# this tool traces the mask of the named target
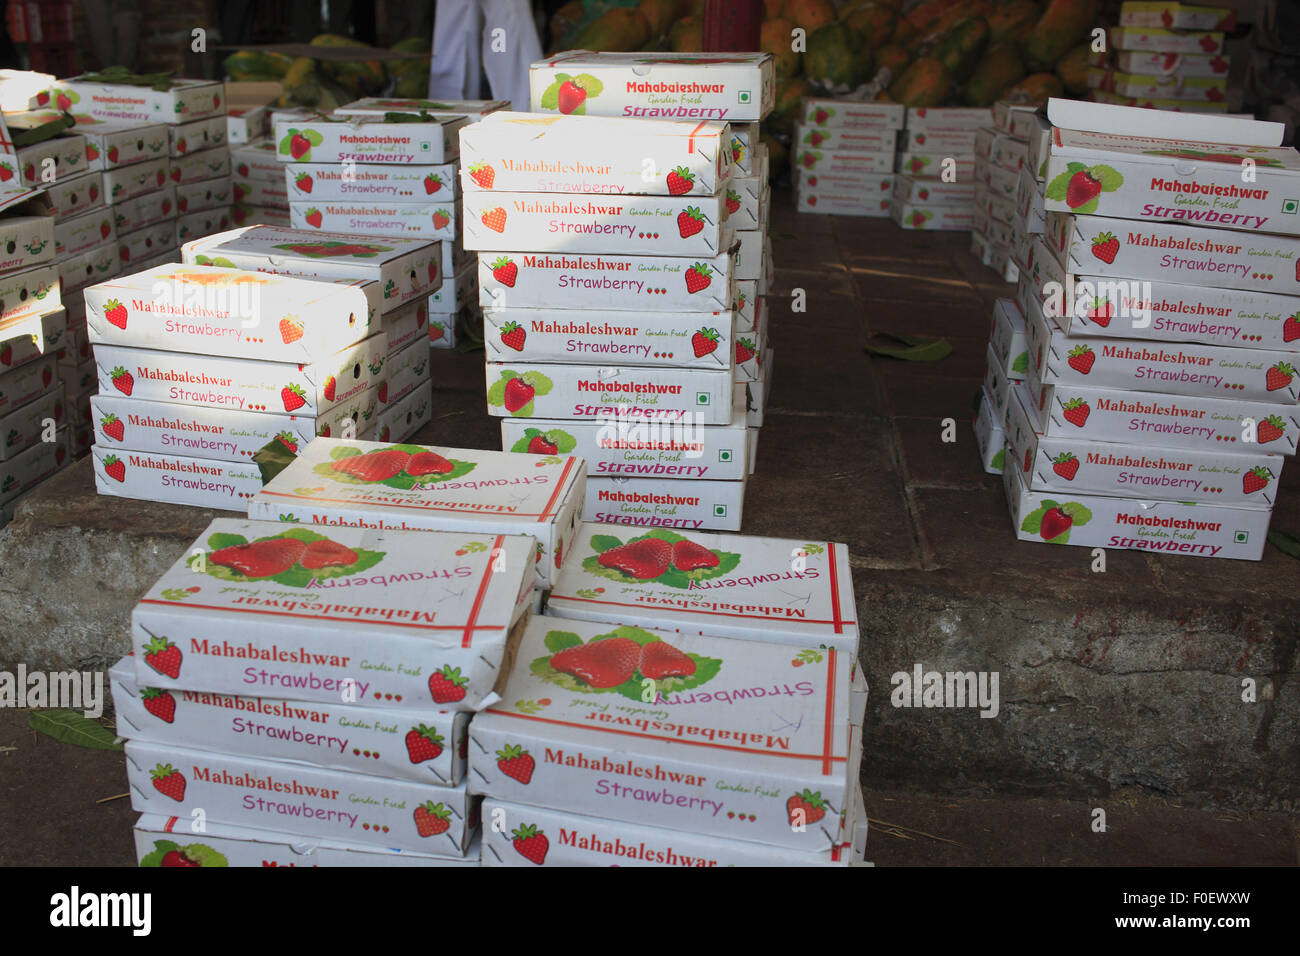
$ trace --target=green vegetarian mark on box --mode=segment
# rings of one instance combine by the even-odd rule
[[[196,843],[183,846],[169,840],[154,840],[155,849],[140,861],[140,867],[226,867],[229,863],[223,854],[204,844]]]
[[[584,644],[577,634],[557,630],[548,632],[544,641],[549,653],[530,662],[530,671],[536,677],[577,693],[617,693],[638,702],[653,703],[660,696],[695,688],[716,677],[721,670],[722,660],[684,652],[650,632],[626,625],[597,636]]]
[[[317,464],[313,472],[331,480],[352,484],[369,485],[379,484],[401,490],[416,489],[460,478],[474,470],[477,463],[446,458],[420,445],[396,444],[375,451],[363,452],[357,448],[345,446],[331,449],[331,461]]]
[[[1030,534],[1036,534],[1049,543],[1067,544],[1072,527],[1085,525],[1091,520],[1092,514],[1090,510],[1081,504],[1070,502],[1060,504],[1050,499],[1044,499],[1039,507],[1024,519],[1021,525],[1021,530]]]
[[[583,567],[587,572],[624,583],[652,582],[686,590],[693,582],[723,576],[734,571],[741,561],[738,554],[710,549],[667,529],[655,529],[644,535],[624,542],[612,535],[594,535],[590,544],[597,553],[583,560]]]
[[[223,533],[214,534],[208,540],[209,554],[191,556],[187,562],[193,568],[201,559],[205,573],[222,580],[240,582],[269,580],[286,586],[307,587],[316,579],[344,577],[365,571],[381,562],[386,552],[350,548],[309,529],[293,528],[276,535],[248,541],[243,536]]]
[[[392,251],[392,247],[372,243],[344,242],[336,240],[310,243],[287,243],[277,244],[273,248],[286,250],[295,254],[313,258],[339,258],[343,257],[364,258],[373,258],[380,253]]]
[[[536,396],[544,396],[550,392],[553,384],[547,376],[534,370],[521,374],[512,370],[502,370],[500,379],[492,384],[487,393],[488,404],[494,406],[503,406],[507,412],[516,417],[530,417],[534,410],[534,400]]]
[[[1101,193],[1117,191],[1124,182],[1123,176],[1111,166],[1103,165],[1088,167],[1082,163],[1073,162],[1048,184],[1045,195],[1049,200],[1062,201],[1076,214],[1094,214],[1098,205],[1098,198]]]
[[[564,73],[556,73],[553,81],[542,94],[539,107],[543,110],[556,110],[564,114],[585,115],[586,99],[597,97],[603,90],[603,85],[599,79],[590,74],[581,74],[574,76]]]
[[[323,139],[318,131],[309,129],[304,131],[296,128],[290,128],[280,142],[278,151],[280,155],[289,155],[293,161],[309,162],[311,158],[311,147],[322,145]]]

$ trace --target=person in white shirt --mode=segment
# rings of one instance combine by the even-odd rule
[[[480,99],[480,72],[486,73],[493,98],[510,101],[514,110],[525,111],[529,108],[529,65],[543,56],[535,22],[527,0],[438,0],[435,11],[429,94],[432,99]]]

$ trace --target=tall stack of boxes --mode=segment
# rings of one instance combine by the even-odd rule
[[[231,211],[231,223],[237,227],[249,225],[270,225],[285,228],[290,226],[288,194],[285,184],[285,168],[278,158],[275,142],[268,136],[240,144],[232,144],[230,149],[232,188],[232,200],[234,196],[234,186],[238,185],[240,198],[234,201]]]
[[[976,136],[975,201],[971,251],[1006,281],[1015,282],[1025,262],[1024,253],[1027,249],[1026,228],[1035,224],[1020,215],[1019,203],[1022,172],[1029,164],[1029,139],[1035,124],[1036,110],[1030,106],[1021,106],[1002,101],[994,104],[992,125],[979,129]]]
[[[1124,2],[1120,9],[1119,25],[1109,31],[1110,50],[1092,54],[1087,79],[1093,101],[1111,104],[1194,112],[1227,112],[1227,77],[1231,59],[1224,55],[1225,32],[1234,28],[1236,16],[1234,9],[1166,2]]]
[[[895,161],[897,174],[891,216],[900,227],[911,230],[970,230],[974,217],[975,152],[977,131],[991,121],[991,110],[987,108],[908,108],[906,126]]]
[[[898,104],[819,98],[804,98],[795,128],[793,162],[796,208],[801,212],[888,218],[892,211],[896,178],[893,172],[896,147],[905,122],[906,108]]]
[[[774,355],[766,339],[766,294],[773,280],[774,268],[767,228],[770,203],[768,157],[759,140],[759,122],[771,112],[776,95],[773,56],[754,53],[600,53],[569,51],[530,66],[530,107],[536,112],[658,120],[727,122],[731,130],[732,187],[724,199],[737,243],[730,272],[734,283],[735,338],[733,344],[735,380],[746,389],[746,418],[751,432],[749,469],[752,473],[758,436],[772,382]]]

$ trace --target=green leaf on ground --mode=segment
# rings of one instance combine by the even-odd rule
[[[115,734],[97,722],[76,711],[61,709],[37,711],[29,716],[28,727],[60,741],[91,749],[110,750],[123,750],[123,744],[118,742]]]
[[[943,359],[952,353],[953,348],[946,338],[934,338],[887,332],[877,332],[873,338],[888,341],[898,344],[865,345],[865,351],[876,356],[918,362],[935,362]]]

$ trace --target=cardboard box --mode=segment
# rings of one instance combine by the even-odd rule
[[[571,546],[581,513],[586,472],[582,459],[554,456],[544,460],[505,453],[407,445],[397,450],[408,455],[429,452],[455,467],[411,476],[404,471],[386,479],[369,481],[332,467],[337,460],[351,453],[363,454],[385,450],[374,443],[315,439],[294,462],[263,488],[249,505],[249,517],[271,520],[288,512],[307,525],[533,536],[537,542],[536,555],[529,547],[529,565],[546,586]]]
[[[8,325],[14,320],[60,307],[60,264],[44,261],[38,264],[18,270],[0,274],[0,325]],[[39,237],[33,234],[28,241],[36,241]],[[36,245],[46,240],[39,238]]]
[[[423,426],[432,420],[432,396],[431,383],[427,381],[398,401],[390,404],[377,413],[374,437],[379,441],[400,443],[410,441]]]
[[[214,178],[231,176],[232,168],[229,149],[218,148],[171,159],[169,178],[173,185],[180,185]]]
[[[1261,559],[1271,514],[1269,510],[1226,507],[1219,505],[1084,495],[1061,496],[1058,492],[1034,492],[1025,487],[1019,468],[1009,468],[1003,473],[1016,536],[1021,540],[1129,550],[1140,550],[1192,556],[1257,560]]]
[[[456,162],[437,166],[417,166],[405,167],[388,164],[355,164],[351,169],[351,179],[345,166],[331,163],[297,163],[287,166],[281,164],[281,180],[290,199],[305,201],[333,201],[403,203],[452,202],[459,192]]]
[[[57,80],[51,90],[57,109],[104,120],[140,123],[181,123],[220,113],[225,102],[224,91],[220,83],[205,80],[177,79],[167,80],[169,89],[159,90],[146,86],[119,85],[85,82],[79,77]]]
[[[227,177],[195,182],[175,187],[175,198],[177,211],[181,215],[191,214],[230,206],[233,200],[232,180]]]
[[[1166,0],[1157,0],[1153,2],[1137,2],[1126,0],[1120,7],[1119,24],[1124,27],[1160,28],[1184,30],[1232,30],[1236,22],[1235,11],[1230,8],[1183,4]]]
[[[50,104],[49,89],[55,79],[54,75],[34,71],[3,69],[0,73],[0,109],[6,112],[33,109]]]
[[[477,270],[472,262],[457,274],[443,272],[442,284],[430,294],[427,300],[429,311],[449,314],[457,311],[466,304],[472,303],[477,306],[479,298]]]
[[[735,233],[737,243],[734,249],[732,271],[737,279],[758,281],[762,291],[762,283],[765,276],[764,262],[765,258],[767,225],[763,223],[758,230]]]
[[[848,175],[862,177],[871,174],[890,173],[894,168],[894,154],[890,152],[877,152],[865,153],[848,149],[830,150],[797,144],[792,152],[792,167],[824,174]]]
[[[42,188],[49,182],[62,178],[68,178],[101,168],[102,162],[98,155],[92,160],[84,137],[78,133],[65,132],[29,146],[13,148],[6,135],[5,145],[0,146],[0,157],[12,174],[0,191],[5,192]],[[23,130],[42,125],[55,115],[45,111],[31,113],[9,114],[3,118],[7,131],[15,135]]]
[[[994,400],[985,389],[981,388],[981,396],[977,416],[972,425],[983,469],[988,474],[1001,474],[1005,466],[1006,458],[1006,436],[1001,419],[997,417],[994,408]]]
[[[422,340],[412,342],[392,355],[385,364],[383,377],[378,384],[379,403],[385,406],[397,401],[407,395],[421,383],[430,380],[429,352],[427,342]]]
[[[904,174],[898,174],[892,177],[894,201],[925,207],[937,205],[969,205],[973,202],[975,187],[972,179],[947,182],[940,178],[920,177]]]
[[[481,254],[478,267],[479,301],[483,307],[603,309],[640,311],[697,312],[726,311],[732,304],[733,259],[727,254],[696,260],[671,256],[642,256],[522,252]]]
[[[274,140],[277,144],[277,156],[284,163],[338,163],[416,165],[444,164],[456,159],[459,153],[458,132],[468,123],[464,118],[434,117],[422,122],[386,122],[379,116],[317,116],[307,118],[277,118],[274,122]]]
[[[603,553],[649,536],[674,543],[682,536],[662,528],[640,535],[623,526],[584,523],[548,601],[548,613],[561,617],[628,624],[797,646],[828,646],[853,654],[858,643],[847,548],[841,544],[698,532],[686,539],[712,552],[719,564],[684,573],[671,566],[655,578],[636,578],[598,560]]]
[[[918,129],[906,131],[903,137],[903,151],[929,155],[941,153],[957,156],[968,156],[985,152],[979,146],[980,134],[986,128],[974,129],[930,129],[922,127]]]
[[[796,121],[792,142],[809,148],[839,151],[857,151],[867,153],[892,153],[898,141],[898,131],[894,129],[870,128],[846,126],[822,126]]]
[[[52,237],[54,243],[47,251],[60,257],[78,254],[102,243],[113,244],[116,238],[112,214],[102,209],[98,210],[93,209],[81,215],[56,221],[46,217],[38,217],[34,221],[43,224],[37,228],[44,232],[53,223]],[[26,244],[19,241],[15,249],[23,249]],[[7,224],[10,220],[0,220],[0,225]]]
[[[404,713],[399,721],[391,710],[337,702],[319,707],[279,697],[256,697],[148,687],[139,683],[134,659],[126,656],[110,670],[109,679],[119,737],[207,751],[215,751],[400,780],[412,780],[439,787],[454,787],[464,779],[467,762],[461,754],[470,714],[431,707]]]
[[[464,853],[474,833],[474,802],[464,788],[447,788],[368,775],[132,740],[126,744],[126,763],[134,810],[190,818],[192,808],[199,808],[212,819],[242,826],[260,824],[315,838],[342,838],[359,843],[416,850],[435,848],[445,853]]]
[[[424,711],[431,707],[474,711],[489,699],[514,655],[513,629],[526,613],[532,585],[533,541],[527,537],[465,531],[412,533],[337,526],[314,530],[304,525],[225,518],[215,520],[182,558],[142,597],[131,618],[138,681],[148,686],[245,695],[289,696],[298,700]],[[275,563],[260,566],[246,562],[235,548],[269,539],[283,540]],[[302,565],[320,560],[297,550],[298,561],[272,576],[253,577],[284,566],[296,553],[287,547],[295,542],[329,548],[328,563],[313,569]],[[348,594],[334,600],[319,590],[345,587]],[[350,565],[336,563],[356,555]]]
[[[197,262],[200,255],[227,261],[233,268],[308,278],[376,281],[382,288],[385,313],[424,296],[440,282],[440,244],[405,238],[359,241],[355,236],[326,233],[307,235],[300,231],[269,226],[249,226],[195,240],[185,245],[182,250],[185,262]]]
[[[57,235],[61,231],[66,234],[72,233],[76,228],[69,225],[60,230],[52,218],[41,216],[9,216],[0,219],[0,273],[7,273],[34,268],[53,259],[56,255]],[[68,254],[62,250],[58,250],[59,255]]]
[[[922,107],[906,109],[906,128],[910,131],[925,129],[931,131],[950,130],[973,130],[993,124],[994,114],[992,108],[980,107]]]
[[[993,422],[1000,425],[1004,422],[1012,388],[1016,382],[1023,381],[1023,376],[1012,376],[1002,364],[991,342],[986,348],[986,371],[982,386],[984,393],[988,395],[993,415]]]
[[[822,127],[863,128],[870,129],[899,130],[904,128],[907,108],[899,104],[870,101],[858,101],[843,99],[805,97],[801,102],[800,121],[807,125]]]
[[[1012,299],[999,298],[995,304],[990,342],[1002,368],[1010,374],[1024,377],[1029,363],[1029,346],[1025,319],[1020,309]]]
[[[1209,76],[1176,76],[1129,73],[1116,70],[1090,67],[1086,79],[1089,87],[1106,91],[1123,96],[1145,99],[1197,100],[1217,103],[1226,100],[1227,86],[1227,75]]]
[[[773,350],[769,347],[764,354],[761,366],[761,376],[758,380],[740,383],[747,389],[747,424],[751,427],[761,426],[771,385],[773,361]]]
[[[110,171],[116,168],[160,158],[166,160],[170,147],[169,126],[161,123],[122,123],[99,120],[87,115],[77,117],[76,132],[85,138],[87,158],[90,163],[98,162],[103,170]],[[58,113],[50,112],[50,117],[56,117]],[[164,165],[164,174],[168,167]]]
[[[101,183],[102,178],[99,173],[95,172],[58,180],[47,188],[42,195],[42,200],[59,220],[77,216],[105,205],[104,195]]]
[[[160,254],[175,249],[177,245],[177,224],[175,220],[164,220],[159,223],[133,232],[123,237],[117,245],[119,258],[123,268],[137,269],[139,264]]]
[[[1206,55],[1129,51],[1112,51],[1108,53],[1092,53],[1088,61],[1093,65],[1104,68],[1114,68],[1128,73],[1148,75],[1179,76],[1218,76],[1228,74],[1231,58],[1220,55]]]
[[[254,206],[276,208],[288,211],[290,207],[287,189],[283,183],[273,183],[257,180],[235,180],[231,184],[232,200]]]
[[[1039,127],[1037,120],[1041,118],[1040,108],[1031,104],[1004,99],[993,103],[993,127],[1000,132],[1005,133],[1015,140],[1028,141]]]
[[[740,531],[746,483],[744,479],[733,481],[711,481],[683,478],[666,483],[655,478],[592,478],[588,479],[584,515],[593,522],[686,530]]]
[[[193,458],[179,455],[118,449],[95,444],[92,449],[96,488],[100,494],[239,512],[262,484],[262,474],[255,463]]]
[[[191,833],[179,817],[145,813],[140,816],[133,830],[139,866],[274,867],[433,867],[479,866],[479,842],[477,836],[463,856],[442,856],[335,841],[305,839],[302,835],[235,826],[207,820],[201,833]]]
[[[234,204],[231,208],[231,220],[237,226],[268,225],[286,229],[290,227],[291,218],[287,209],[280,209],[269,207],[257,207],[244,204]]]
[[[71,341],[65,308],[58,307],[11,322],[0,328],[0,372],[12,370],[51,354],[58,355],[60,363]],[[90,355],[87,347],[83,360]]]
[[[455,239],[459,230],[457,204],[433,205],[422,203],[395,203],[368,200],[333,202],[324,201],[308,202],[293,201],[289,205],[291,227],[308,233],[319,229],[329,233],[381,237],[398,237],[431,241]]]
[[[1224,33],[1216,31],[1201,31],[1195,32],[1143,27],[1122,27],[1109,28],[1109,45],[1121,51],[1214,55],[1223,53]]]
[[[683,196],[699,199],[716,196],[732,175],[731,130],[725,122],[665,121],[656,122],[590,115],[545,115],[497,112],[460,131],[462,189],[468,198],[487,190],[517,193],[545,193]]]
[[[177,157],[219,147],[226,148],[228,144],[227,129],[227,116],[219,115],[171,126],[169,144],[170,156]]]
[[[973,211],[971,207],[952,204],[915,206],[906,202],[895,202],[890,213],[895,223],[905,229],[946,230],[968,230],[972,227]]]
[[[774,58],[768,53],[736,53],[720,56],[715,53],[597,53],[576,50],[558,54],[530,65],[530,109],[535,112],[583,113],[589,115],[688,120],[760,121],[772,110],[775,102]]]
[[[37,486],[51,476],[70,459],[69,428],[58,429],[53,442],[38,442],[11,458],[0,461],[0,504],[9,503],[26,491]]]
[[[225,83],[227,106],[226,127],[228,143],[233,147],[245,145],[269,136],[270,130],[269,118],[271,105],[283,92],[283,85],[278,82],[237,81]]]
[[[169,186],[136,198],[115,204],[111,210],[114,220],[114,228],[119,238],[131,232],[159,223],[176,215],[175,189]]]
[[[680,831],[816,852],[834,847],[853,798],[850,682],[851,655],[837,649],[806,649],[793,669],[788,646],[541,616],[530,620],[501,701],[475,717],[470,729],[470,790],[493,798]],[[619,659],[588,670],[581,662],[586,646],[603,640],[624,642]],[[772,707],[789,713],[791,723],[773,733]],[[662,665],[646,653],[658,645],[672,664]]]
[[[427,334],[425,326],[429,316],[429,311],[425,301],[416,300],[382,316],[381,327],[386,336],[390,356],[403,349],[418,339],[425,339]]]
[[[67,423],[66,404],[61,383],[52,382],[52,387],[48,387],[36,398],[20,406],[11,406],[0,414],[0,457],[0,461],[11,459],[25,450],[41,443],[48,423],[52,423],[55,429]]]
[[[1012,460],[1022,467],[1022,481],[1032,490],[1124,496],[1140,495],[1162,500],[1206,502],[1244,508],[1273,508],[1284,459],[1278,454],[1247,453],[1243,449],[1185,449],[1118,444],[1044,435],[1037,424],[1036,405],[1027,387],[1020,385],[1013,390],[1007,423],[1007,439],[1013,451]]]
[[[229,151],[232,175],[245,179],[249,179],[274,183],[284,182],[287,172],[285,165],[278,160],[275,142],[269,138],[254,140],[242,146],[233,146]]]
[[[348,116],[357,115],[371,115],[380,116],[390,112],[428,112],[436,115],[463,116],[471,123],[477,122],[493,112],[511,109],[510,102],[501,100],[438,100],[411,98],[392,98],[371,97],[360,99],[335,109],[336,114]]]
[[[886,218],[890,215],[893,203],[889,193],[884,193],[882,199],[872,195],[864,198],[859,186],[842,191],[830,186],[818,187],[799,185],[796,190],[796,211],[811,213]]]
[[[898,153],[891,168],[898,172],[920,177],[941,177],[949,168],[955,181],[973,180],[975,168],[973,154],[955,155],[944,153],[903,151]]]
[[[1146,110],[1159,110],[1163,112],[1175,112],[1189,114],[1228,114],[1228,102],[1218,101],[1148,97],[1142,98],[1123,95],[1100,89],[1092,89],[1089,94],[1092,101],[1103,104],[1110,104],[1130,108],[1140,108]]]
[[[194,238],[210,235],[216,232],[229,229],[232,223],[229,204],[202,211],[194,212],[178,217],[176,223],[176,233],[178,241],[182,243]]]

